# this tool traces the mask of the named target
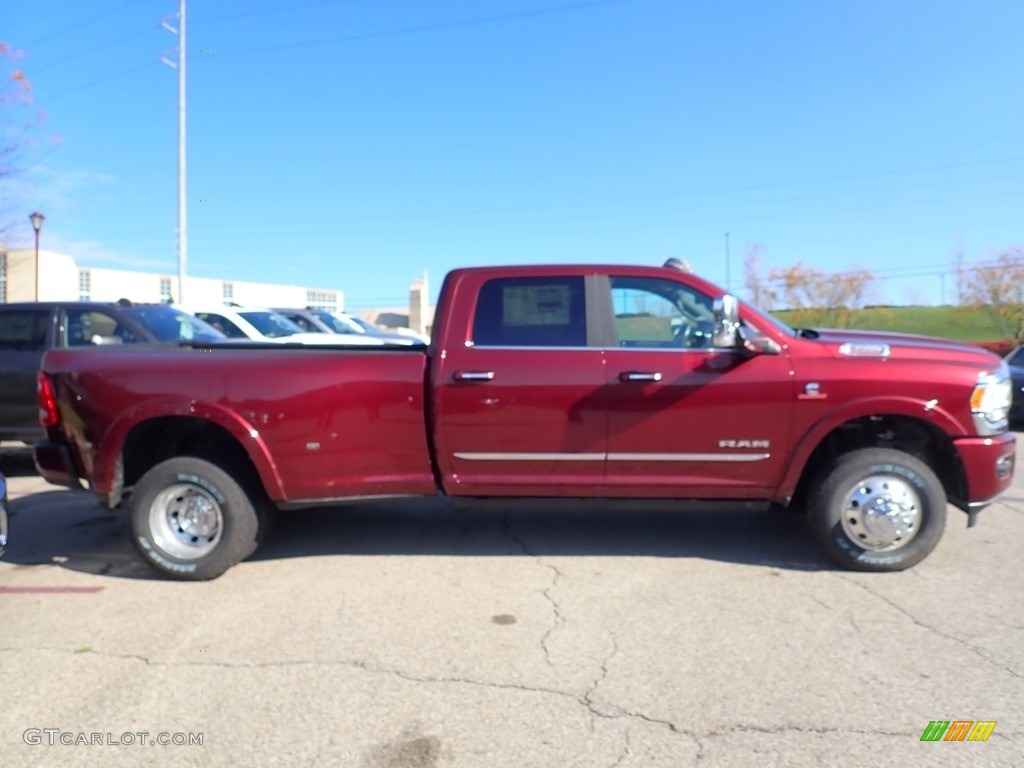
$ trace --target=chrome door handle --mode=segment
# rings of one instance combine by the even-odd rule
[[[496,374],[492,371],[458,371],[453,374],[454,381],[480,382],[493,380]]]
[[[620,381],[625,382],[660,382],[663,375],[659,372],[643,372],[631,371],[621,373],[619,377]]]

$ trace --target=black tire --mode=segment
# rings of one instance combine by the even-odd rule
[[[210,461],[192,457],[181,457],[167,460],[152,467],[136,484],[130,499],[129,517],[134,544],[147,563],[160,573],[178,580],[208,580],[216,578],[251,554],[256,549],[260,528],[260,515],[250,496],[234,476]]]
[[[839,457],[820,475],[808,493],[808,518],[814,533],[828,554],[838,563],[851,570],[882,572],[900,571],[912,567],[927,557],[938,544],[945,528],[947,501],[942,484],[926,463],[904,452],[885,448],[870,448],[853,451]],[[899,506],[902,513],[897,524],[890,527],[888,518],[875,512],[891,502]]]

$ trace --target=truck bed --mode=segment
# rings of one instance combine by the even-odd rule
[[[166,418],[206,420],[229,432],[244,446],[271,499],[280,504],[331,501],[353,496],[432,494],[436,492],[424,416],[425,385],[428,357],[423,348],[403,347],[381,349],[241,344],[177,348],[133,347],[50,351],[44,363],[66,408],[63,429],[78,456],[80,473],[93,478],[93,490],[109,495],[117,481],[117,458],[131,437],[129,427],[143,415],[129,405],[174,416]],[[160,440],[160,433],[150,430],[146,441]]]

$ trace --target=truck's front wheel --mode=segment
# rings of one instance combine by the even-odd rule
[[[184,457],[170,459],[154,466],[138,481],[131,496],[130,515],[133,542],[149,564],[162,574],[183,580],[209,580],[217,577],[253,552],[259,529],[258,515],[253,502],[238,481],[217,465],[199,458]]]
[[[901,451],[883,448],[869,448],[851,452],[837,458],[812,487],[808,499],[808,515],[814,533],[832,558],[847,568],[865,571],[898,571],[912,567],[929,555],[941,539],[945,524],[947,500],[942,485],[932,470],[922,461]]]

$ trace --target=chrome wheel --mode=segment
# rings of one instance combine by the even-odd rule
[[[181,483],[170,486],[156,495],[149,509],[149,527],[156,545],[168,555],[183,560],[193,560],[203,557],[215,549],[220,541],[223,531],[223,515],[220,504],[202,487]]]
[[[909,482],[897,476],[880,474],[866,477],[845,495],[841,516],[842,527],[849,539],[868,551],[879,552],[897,550],[907,545],[918,534],[922,519],[922,503],[917,491]]]

